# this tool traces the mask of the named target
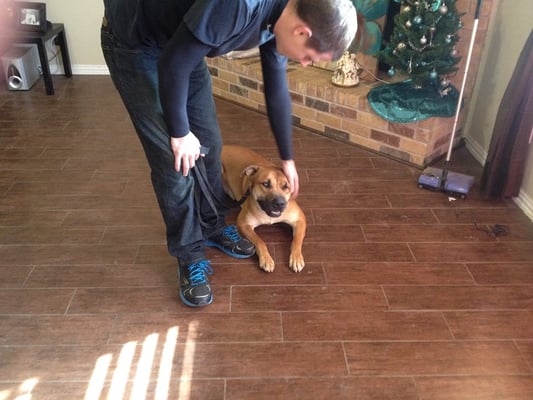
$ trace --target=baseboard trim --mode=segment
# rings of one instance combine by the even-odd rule
[[[526,194],[523,190],[521,190],[518,197],[513,198],[514,201],[523,212],[527,215],[529,219],[533,222],[533,199]]]
[[[73,65],[72,68],[72,73],[75,75],[109,75],[109,71],[107,66],[105,65]]]
[[[467,148],[474,158],[482,165],[484,165],[486,161],[487,155],[488,153],[475,141],[470,137],[466,136],[468,137],[463,138],[465,139],[465,144]]]
[[[75,65],[71,65],[72,73],[74,75],[109,75],[109,71],[107,65],[82,65],[79,64]],[[63,66],[60,61],[59,64],[56,59],[55,59],[50,62],[50,69],[52,75],[64,75],[64,71]]]

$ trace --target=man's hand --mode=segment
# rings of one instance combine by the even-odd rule
[[[183,176],[187,176],[189,172],[195,165],[196,160],[201,156],[204,156],[200,152],[201,145],[197,137],[190,131],[187,135],[179,138],[172,137],[170,140],[171,146],[175,159],[175,170],[178,172],[182,172]]]
[[[282,168],[289,182],[291,188],[291,192],[292,198],[296,198],[298,196],[299,188],[299,177],[296,168],[294,160],[282,160]]]

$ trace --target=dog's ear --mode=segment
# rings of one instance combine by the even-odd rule
[[[248,165],[241,173],[241,177],[247,176],[251,176],[258,172],[259,166],[255,165]]]

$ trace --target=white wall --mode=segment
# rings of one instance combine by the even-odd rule
[[[520,53],[532,27],[533,11],[530,0],[493,0],[496,4],[491,24],[488,31],[486,41],[465,127],[465,134],[468,147],[474,156],[483,164],[490,145],[490,140],[499,104],[515,66]],[[99,29],[103,13],[103,0],[43,0],[47,5],[47,17],[51,22],[64,22],[73,71],[74,74],[94,74],[107,73],[100,47]],[[515,200],[524,211],[533,221],[533,145],[531,145],[526,171],[520,196]]]

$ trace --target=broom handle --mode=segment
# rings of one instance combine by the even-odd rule
[[[465,66],[465,71],[461,87],[455,115],[455,118],[452,130],[452,133],[450,141],[446,159],[446,163],[450,162],[453,145],[454,139],[456,132],[463,96],[465,86],[467,78],[469,66],[475,42],[475,38],[479,21],[479,14],[482,0],[478,0],[475,13],[472,36],[471,39]]]

